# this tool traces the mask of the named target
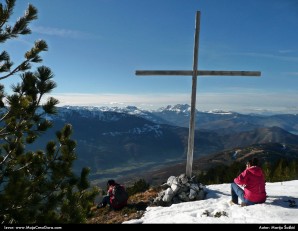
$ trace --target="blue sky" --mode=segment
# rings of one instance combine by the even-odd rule
[[[245,113],[272,110],[279,113],[298,113],[298,2],[294,0],[207,0],[85,0],[32,0],[30,1],[18,1],[11,22],[24,13],[29,2],[38,9],[38,19],[31,23],[32,34],[18,38],[3,45],[4,49],[8,51],[16,64],[22,59],[23,55],[37,39],[44,39],[49,47],[48,52],[42,53],[43,64],[51,68],[55,75],[54,79],[57,85],[52,95],[61,101],[60,105],[71,105],[118,106],[133,105],[143,108],[156,108],[170,104],[186,103],[190,105],[191,91],[191,76],[162,76],[139,77],[135,75],[135,70],[191,70],[193,65],[193,53],[196,10],[201,12],[198,70],[228,70],[261,71],[262,77],[198,77],[197,92],[197,109],[201,111],[214,109],[231,110]],[[16,81],[17,76],[3,82],[9,84]]]

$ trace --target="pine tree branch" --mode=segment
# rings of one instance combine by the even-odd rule
[[[21,170],[31,165],[33,163],[31,162],[27,163],[27,164],[23,166],[18,169],[13,170],[13,172],[16,172]]]
[[[12,71],[7,74],[7,75],[0,77],[0,81],[1,80],[8,78],[8,77],[13,75],[21,70],[20,67],[23,66],[24,66],[29,63],[30,60],[25,60],[27,61],[24,61]]]
[[[16,0],[10,0],[5,2],[7,2],[7,8],[3,10],[1,11],[3,12],[0,12],[1,13],[3,18],[1,18],[0,23],[1,21],[0,25],[0,28],[4,27],[3,26],[8,20],[12,13],[13,7],[14,9],[15,1]]]

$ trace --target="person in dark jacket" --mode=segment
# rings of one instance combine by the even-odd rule
[[[97,208],[102,208],[108,205],[115,210],[120,209],[127,205],[127,200],[124,201],[119,203],[116,199],[114,194],[113,191],[114,187],[119,184],[114,181],[116,180],[110,179],[112,180],[108,180],[107,185],[107,195],[103,197],[102,202],[99,204],[98,204]],[[125,188],[122,184],[121,187]]]
[[[246,163],[246,168],[239,176],[235,178],[233,183],[231,183],[231,193],[232,199],[231,204],[238,204],[238,198],[242,200],[241,206],[254,205],[254,204],[263,203],[266,201],[265,178],[262,169],[258,165],[258,158],[254,158]],[[242,186],[244,189],[243,191]]]

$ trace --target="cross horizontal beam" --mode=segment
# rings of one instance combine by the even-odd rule
[[[202,70],[198,70],[197,73],[197,75],[202,76],[252,76],[257,77],[261,76],[261,72],[259,71],[218,71]],[[168,75],[177,76],[191,76],[193,75],[193,71],[181,70],[137,70],[135,74],[138,75],[148,76],[151,75],[157,75],[161,76],[165,75],[170,76]]]

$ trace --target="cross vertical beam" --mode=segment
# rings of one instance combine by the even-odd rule
[[[192,71],[186,70],[137,70],[135,75],[141,75],[146,76],[150,75],[169,76],[182,76],[180,75],[192,76],[192,83],[191,104],[191,108],[189,128],[188,147],[187,155],[186,172],[187,177],[191,178],[192,174],[193,155],[194,149],[194,141],[195,125],[196,99],[197,77],[198,75],[203,76],[253,76],[257,77],[262,75],[260,71],[218,71],[208,70],[204,71],[202,70],[198,70],[198,53],[199,43],[200,21],[200,11],[197,11],[196,15],[195,32],[194,50],[193,69]]]
[[[194,43],[194,53],[193,64],[192,85],[191,102],[191,106],[190,121],[189,126],[188,147],[187,157],[186,170],[186,175],[191,178],[192,172],[193,155],[194,147],[194,143],[195,123],[196,99],[197,80],[198,60],[199,42],[200,22],[200,13],[201,12],[197,11],[196,16],[195,30]]]

